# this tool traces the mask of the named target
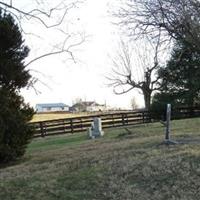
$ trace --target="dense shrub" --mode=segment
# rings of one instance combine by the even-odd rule
[[[16,93],[7,91],[3,89],[0,89],[0,145],[0,161],[3,162],[8,162],[23,155],[25,152],[26,146],[32,137],[33,133],[33,130],[31,126],[26,123],[30,120],[31,120],[33,114],[33,110],[27,105],[24,102],[22,97],[21,97],[17,94]]]
[[[152,101],[151,107],[150,109],[152,117],[153,118],[159,120],[165,120],[166,118],[166,112],[167,104],[171,104],[172,108],[172,109],[177,107],[178,103],[175,98],[175,96],[168,93],[157,93],[153,96]]]
[[[26,68],[24,64],[24,60],[28,55],[29,49],[24,44],[21,33],[17,25],[11,15],[5,13],[0,10],[0,163],[8,162],[22,156],[25,152],[25,149],[33,134],[33,129],[27,124],[33,115],[33,109],[29,107],[29,105],[24,102],[23,97],[20,96],[20,89],[26,87],[29,83],[31,76]]]

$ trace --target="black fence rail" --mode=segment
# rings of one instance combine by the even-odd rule
[[[123,126],[140,124],[153,122],[158,121],[162,119],[161,117],[164,116],[164,112],[159,118],[155,117],[155,113],[143,110],[144,111],[140,111],[134,112],[132,111],[107,114],[90,115],[90,116],[75,117],[56,120],[51,120],[31,123],[35,128],[35,132],[34,137],[45,137],[45,136],[62,134],[73,133],[71,134],[78,132],[85,131],[90,127],[92,122],[95,117],[100,117],[102,122],[102,127],[105,128],[118,127]],[[180,108],[176,109],[172,109],[172,119],[180,119],[194,117],[200,117],[200,108]]]
[[[172,109],[172,119],[180,119],[189,118],[200,117],[200,107],[183,107],[179,108],[176,108]]]
[[[172,114],[171,118],[172,120],[175,119],[182,119],[189,118],[200,117],[200,107],[185,107],[173,108],[172,106],[172,109],[171,114]],[[156,120],[161,120],[165,121],[166,115],[166,110],[160,110],[156,112],[151,112],[151,119]]]

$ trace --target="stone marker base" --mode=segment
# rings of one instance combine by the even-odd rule
[[[100,131],[96,132],[91,129],[93,128],[88,128],[88,135],[90,139],[94,139],[100,137],[104,135],[104,131]]]

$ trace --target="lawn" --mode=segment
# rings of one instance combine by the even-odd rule
[[[173,121],[172,126],[172,138],[182,143],[176,145],[168,146],[162,145],[164,134],[164,127],[159,123],[128,127],[128,129],[123,128],[109,129],[104,130],[106,135],[102,138],[91,140],[88,139],[86,133],[56,136],[35,139],[29,146],[25,157],[19,162],[14,165],[0,169],[0,199],[5,200],[36,200],[40,199],[45,200],[99,200],[103,199],[108,200],[130,200],[134,199],[139,200],[165,200],[169,199],[194,200],[200,199],[200,118],[192,119]]]

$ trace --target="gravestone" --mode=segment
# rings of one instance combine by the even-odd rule
[[[93,138],[100,137],[104,135],[104,131],[102,129],[101,118],[96,118],[98,117],[94,118],[93,122],[92,122],[91,126],[88,131],[89,137],[93,139]]]
[[[166,128],[165,135],[165,139],[164,143],[168,145],[171,144],[177,144],[177,142],[170,139],[171,127],[170,128],[171,124],[171,104],[167,104],[166,119],[166,125],[165,123]]]
[[[165,140],[168,141],[170,140],[170,133],[171,129],[170,131],[171,116],[171,104],[167,104],[166,119],[166,129]]]

